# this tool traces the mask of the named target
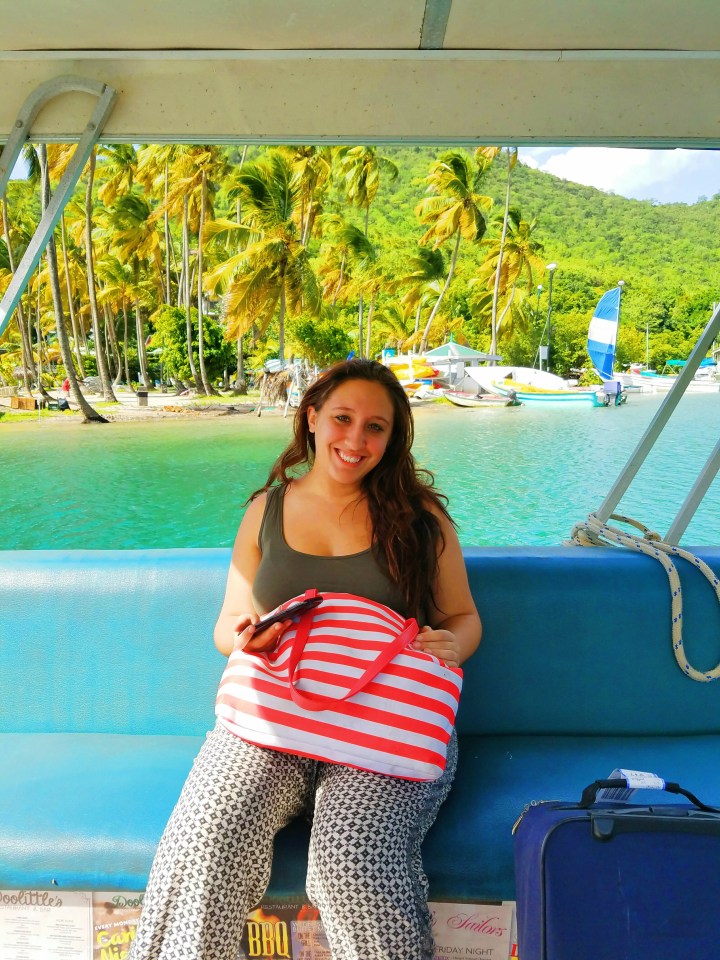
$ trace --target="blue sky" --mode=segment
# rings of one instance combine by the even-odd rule
[[[593,147],[543,147],[539,148],[521,148],[519,154],[522,162],[565,179],[631,198],[667,203],[679,202],[692,204],[701,196],[710,197],[720,192],[720,151],[675,149],[663,150]],[[24,164],[19,160],[13,175],[24,176]]]
[[[674,149],[662,150],[592,147],[545,147],[541,148],[520,148],[519,155],[522,162],[565,179],[631,198],[655,201],[659,203],[695,203],[701,195],[709,198],[720,192],[720,151]]]

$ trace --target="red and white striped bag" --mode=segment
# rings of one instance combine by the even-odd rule
[[[434,656],[408,647],[419,631],[416,620],[406,620],[384,604],[346,593],[322,593],[324,602],[287,629],[275,649],[267,653],[232,652],[221,680],[216,702],[216,716],[229,731],[254,744],[307,757],[412,780],[436,780],[445,768],[448,743],[453,729],[462,683],[462,670],[447,667]],[[318,595],[311,590],[298,600]]]

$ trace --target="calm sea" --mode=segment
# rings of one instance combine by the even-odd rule
[[[0,549],[217,547],[231,545],[249,492],[263,484],[269,467],[289,436],[290,422],[281,418],[244,415],[200,420],[113,423],[108,427],[42,422],[0,427]],[[573,525],[599,506],[663,398],[635,396],[622,408],[461,410],[441,403],[417,412],[415,453],[419,462],[436,473],[438,487],[448,495],[463,545],[559,544],[568,536]],[[619,508],[664,535],[698,474],[720,437],[720,396],[686,396]],[[720,544],[720,479],[716,479],[683,540],[685,544]]]

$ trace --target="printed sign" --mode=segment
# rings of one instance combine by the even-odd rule
[[[135,935],[136,927],[141,913],[144,894],[140,892],[102,892],[93,894],[93,960],[126,960]]]
[[[31,890],[2,890],[0,894],[0,946],[2,950],[2,960],[35,960],[39,958],[51,958],[55,960],[89,960],[91,948],[92,898],[89,892],[62,892]]]
[[[509,902],[486,904],[448,903],[431,902],[429,906],[433,917],[433,934],[435,945],[435,960],[478,960],[508,960],[510,953],[514,905]]]

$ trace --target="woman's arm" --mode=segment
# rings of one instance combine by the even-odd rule
[[[443,513],[435,508],[431,508],[440,524],[445,543],[438,559],[438,571],[434,589],[434,603],[428,610],[429,625],[421,630],[414,644],[415,648],[428,652],[442,660],[449,666],[459,666],[474,653],[480,642],[482,627],[471,593],[462,551],[454,526]]]
[[[222,655],[229,656],[237,646],[255,652],[272,648],[289,621],[276,624],[255,637],[253,625],[259,618],[253,604],[253,584],[261,557],[258,540],[267,495],[263,494],[251,502],[244,515],[234,544],[223,604],[214,631],[214,643]]]

